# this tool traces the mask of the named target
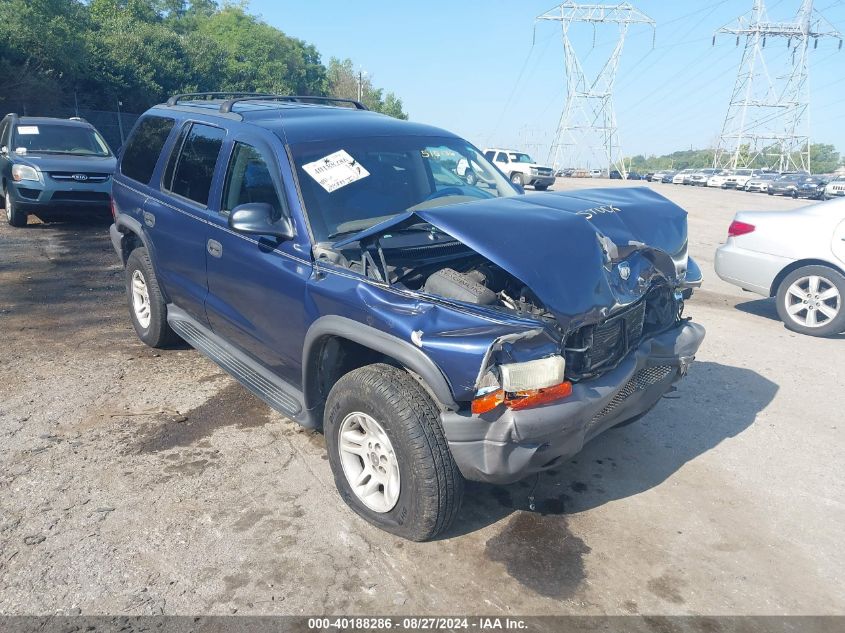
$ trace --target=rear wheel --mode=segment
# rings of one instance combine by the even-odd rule
[[[170,327],[166,319],[167,311],[165,302],[146,248],[141,247],[132,251],[127,260],[126,269],[126,291],[131,318],[138,337],[147,345],[154,348],[165,348],[180,340]]]
[[[4,202],[7,221],[9,225],[16,227],[23,227],[27,225],[28,215],[25,211],[21,211],[13,201],[7,189],[4,193]]]
[[[845,308],[843,304],[845,297],[845,276],[826,266],[812,265],[800,268],[787,275],[779,286],[776,299],[778,314],[788,329],[804,334],[815,336],[827,336],[845,331]]]
[[[324,429],[329,459],[336,485],[343,499],[356,513],[375,526],[402,537],[416,541],[430,540],[448,528],[458,512],[463,494],[463,479],[453,459],[439,422],[439,410],[423,387],[404,370],[387,364],[374,364],[354,370],[340,378],[328,396],[324,418]]]

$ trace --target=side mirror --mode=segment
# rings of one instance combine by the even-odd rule
[[[228,224],[231,229],[240,233],[269,236],[285,239],[290,239],[294,237],[293,228],[289,219],[285,217],[273,220],[274,210],[270,204],[264,203],[247,203],[234,208],[229,216]]]

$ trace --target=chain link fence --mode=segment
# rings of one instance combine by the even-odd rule
[[[113,151],[117,151],[121,147],[136,121],[140,115],[132,113],[69,107],[50,107],[46,108],[27,108],[16,112],[21,116],[38,116],[60,118],[81,117],[94,126],[109,144]],[[5,111],[0,117],[5,116]]]

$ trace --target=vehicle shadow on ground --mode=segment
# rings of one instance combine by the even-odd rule
[[[565,515],[589,510],[615,500],[633,496],[659,485],[690,461],[718,446],[724,440],[737,436],[750,426],[776,395],[779,386],[754,371],[713,362],[695,362],[687,378],[678,383],[678,391],[667,395],[657,407],[642,419],[628,426],[611,429],[587,444],[581,452],[565,463],[541,475],[507,486],[468,483],[464,505],[454,526],[444,538],[470,533],[499,521],[517,510],[527,510],[532,489],[537,513],[541,515]]]
[[[775,321],[780,322],[774,298],[764,298],[736,304],[736,309],[750,315],[766,318]],[[841,340],[845,340],[845,333],[827,336],[828,339]]]

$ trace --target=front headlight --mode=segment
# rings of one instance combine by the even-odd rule
[[[12,179],[17,182],[24,180],[42,182],[40,171],[33,167],[28,165],[16,164],[12,166]]]
[[[502,364],[487,372],[481,381],[471,407],[472,413],[478,415],[490,412],[502,405],[513,410],[520,410],[543,406],[572,396],[573,385],[564,378],[565,360],[561,355],[546,358],[518,363]]]
[[[546,358],[519,363],[501,364],[500,368],[503,390],[510,393],[544,388],[559,384],[564,381],[565,365],[565,359],[561,356],[554,356]]]
[[[539,170],[537,168],[531,167],[530,170],[531,175],[537,175],[539,174]]]

